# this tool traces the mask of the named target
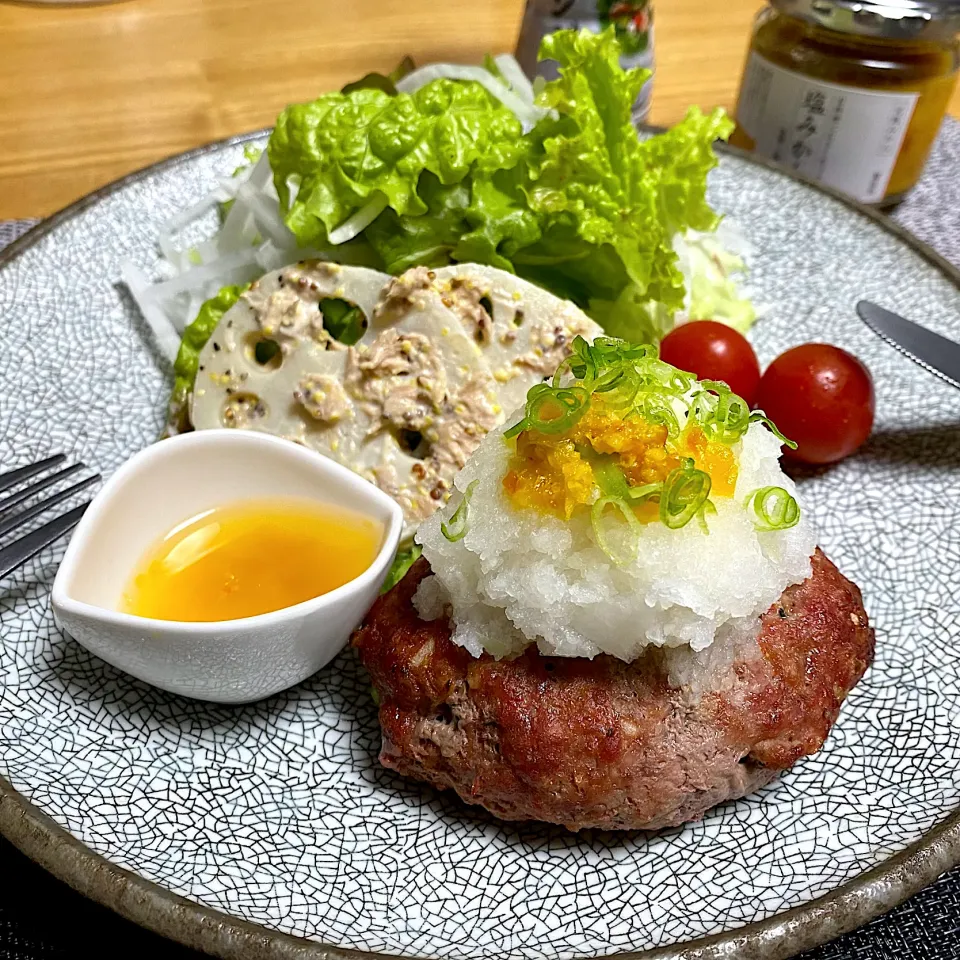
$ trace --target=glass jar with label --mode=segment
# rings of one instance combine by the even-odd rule
[[[756,20],[736,112],[737,126],[730,143],[760,153],[871,205],[890,206],[902,199],[919,178],[956,84],[960,53],[960,0],[771,0]]]
[[[598,32],[609,27],[614,27],[621,51],[620,61],[623,68],[640,68],[653,70],[653,14],[651,0],[527,0],[516,51],[517,60],[529,77],[542,76],[549,80],[556,77],[556,64],[551,61],[538,61],[537,57],[541,40],[546,34],[563,29],[587,29]],[[637,123],[645,120],[648,113],[652,82],[648,80],[639,94],[633,110],[633,118]]]

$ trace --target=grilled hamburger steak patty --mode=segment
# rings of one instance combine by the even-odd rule
[[[810,579],[789,588],[761,618],[760,655],[736,661],[719,690],[694,699],[671,687],[654,651],[629,664],[605,654],[589,659],[542,656],[532,645],[515,660],[478,659],[451,641],[447,620],[422,621],[411,603],[418,584],[431,570],[426,560],[418,560],[401,583],[377,602],[353,640],[381,698],[379,715],[383,733],[381,764],[398,772],[456,792],[468,803],[479,804],[504,820],[539,820],[562,824],[569,829],[658,829],[698,819],[713,805],[742,796],[766,784],[801,757],[820,749],[846,696],[873,660],[874,642],[859,590],[817,549]]]

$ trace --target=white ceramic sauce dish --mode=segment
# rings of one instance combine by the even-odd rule
[[[211,430],[187,434],[157,443],[136,455],[114,474],[91,504],[74,534],[53,585],[52,604],[57,625],[91,652],[133,676],[173,693],[215,702],[242,703],[264,698],[303,681],[328,663],[341,650],[374,601],[394,558],[404,521],[400,507],[376,487],[330,459],[291,442],[253,431]],[[169,531],[189,517],[243,500],[266,497],[300,497],[358,512],[382,523],[382,541],[372,564],[357,578],[327,593],[293,606],[248,618],[217,622],[184,622],[141,618],[118,611],[124,588],[146,552]]]

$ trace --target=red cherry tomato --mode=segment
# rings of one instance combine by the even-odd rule
[[[667,362],[702,379],[723,381],[750,405],[753,401],[760,378],[760,368],[755,354],[750,344],[739,332],[720,322],[705,320],[682,324],[665,336],[660,345],[660,357]]]
[[[809,464],[823,464],[835,462],[853,453],[869,436],[873,424],[875,404],[873,383],[869,371],[856,357],[841,349],[827,344],[811,343],[790,349],[773,361],[761,379],[755,403],[777,426],[782,433],[799,445],[796,451],[784,448],[785,457]]]

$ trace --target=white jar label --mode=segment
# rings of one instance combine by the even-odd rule
[[[863,202],[874,203],[883,199],[919,94],[915,93],[875,92],[821,81],[781,68],[752,51],[749,58],[737,110],[737,121],[747,135],[755,141],[757,152],[821,182],[834,187]]]

